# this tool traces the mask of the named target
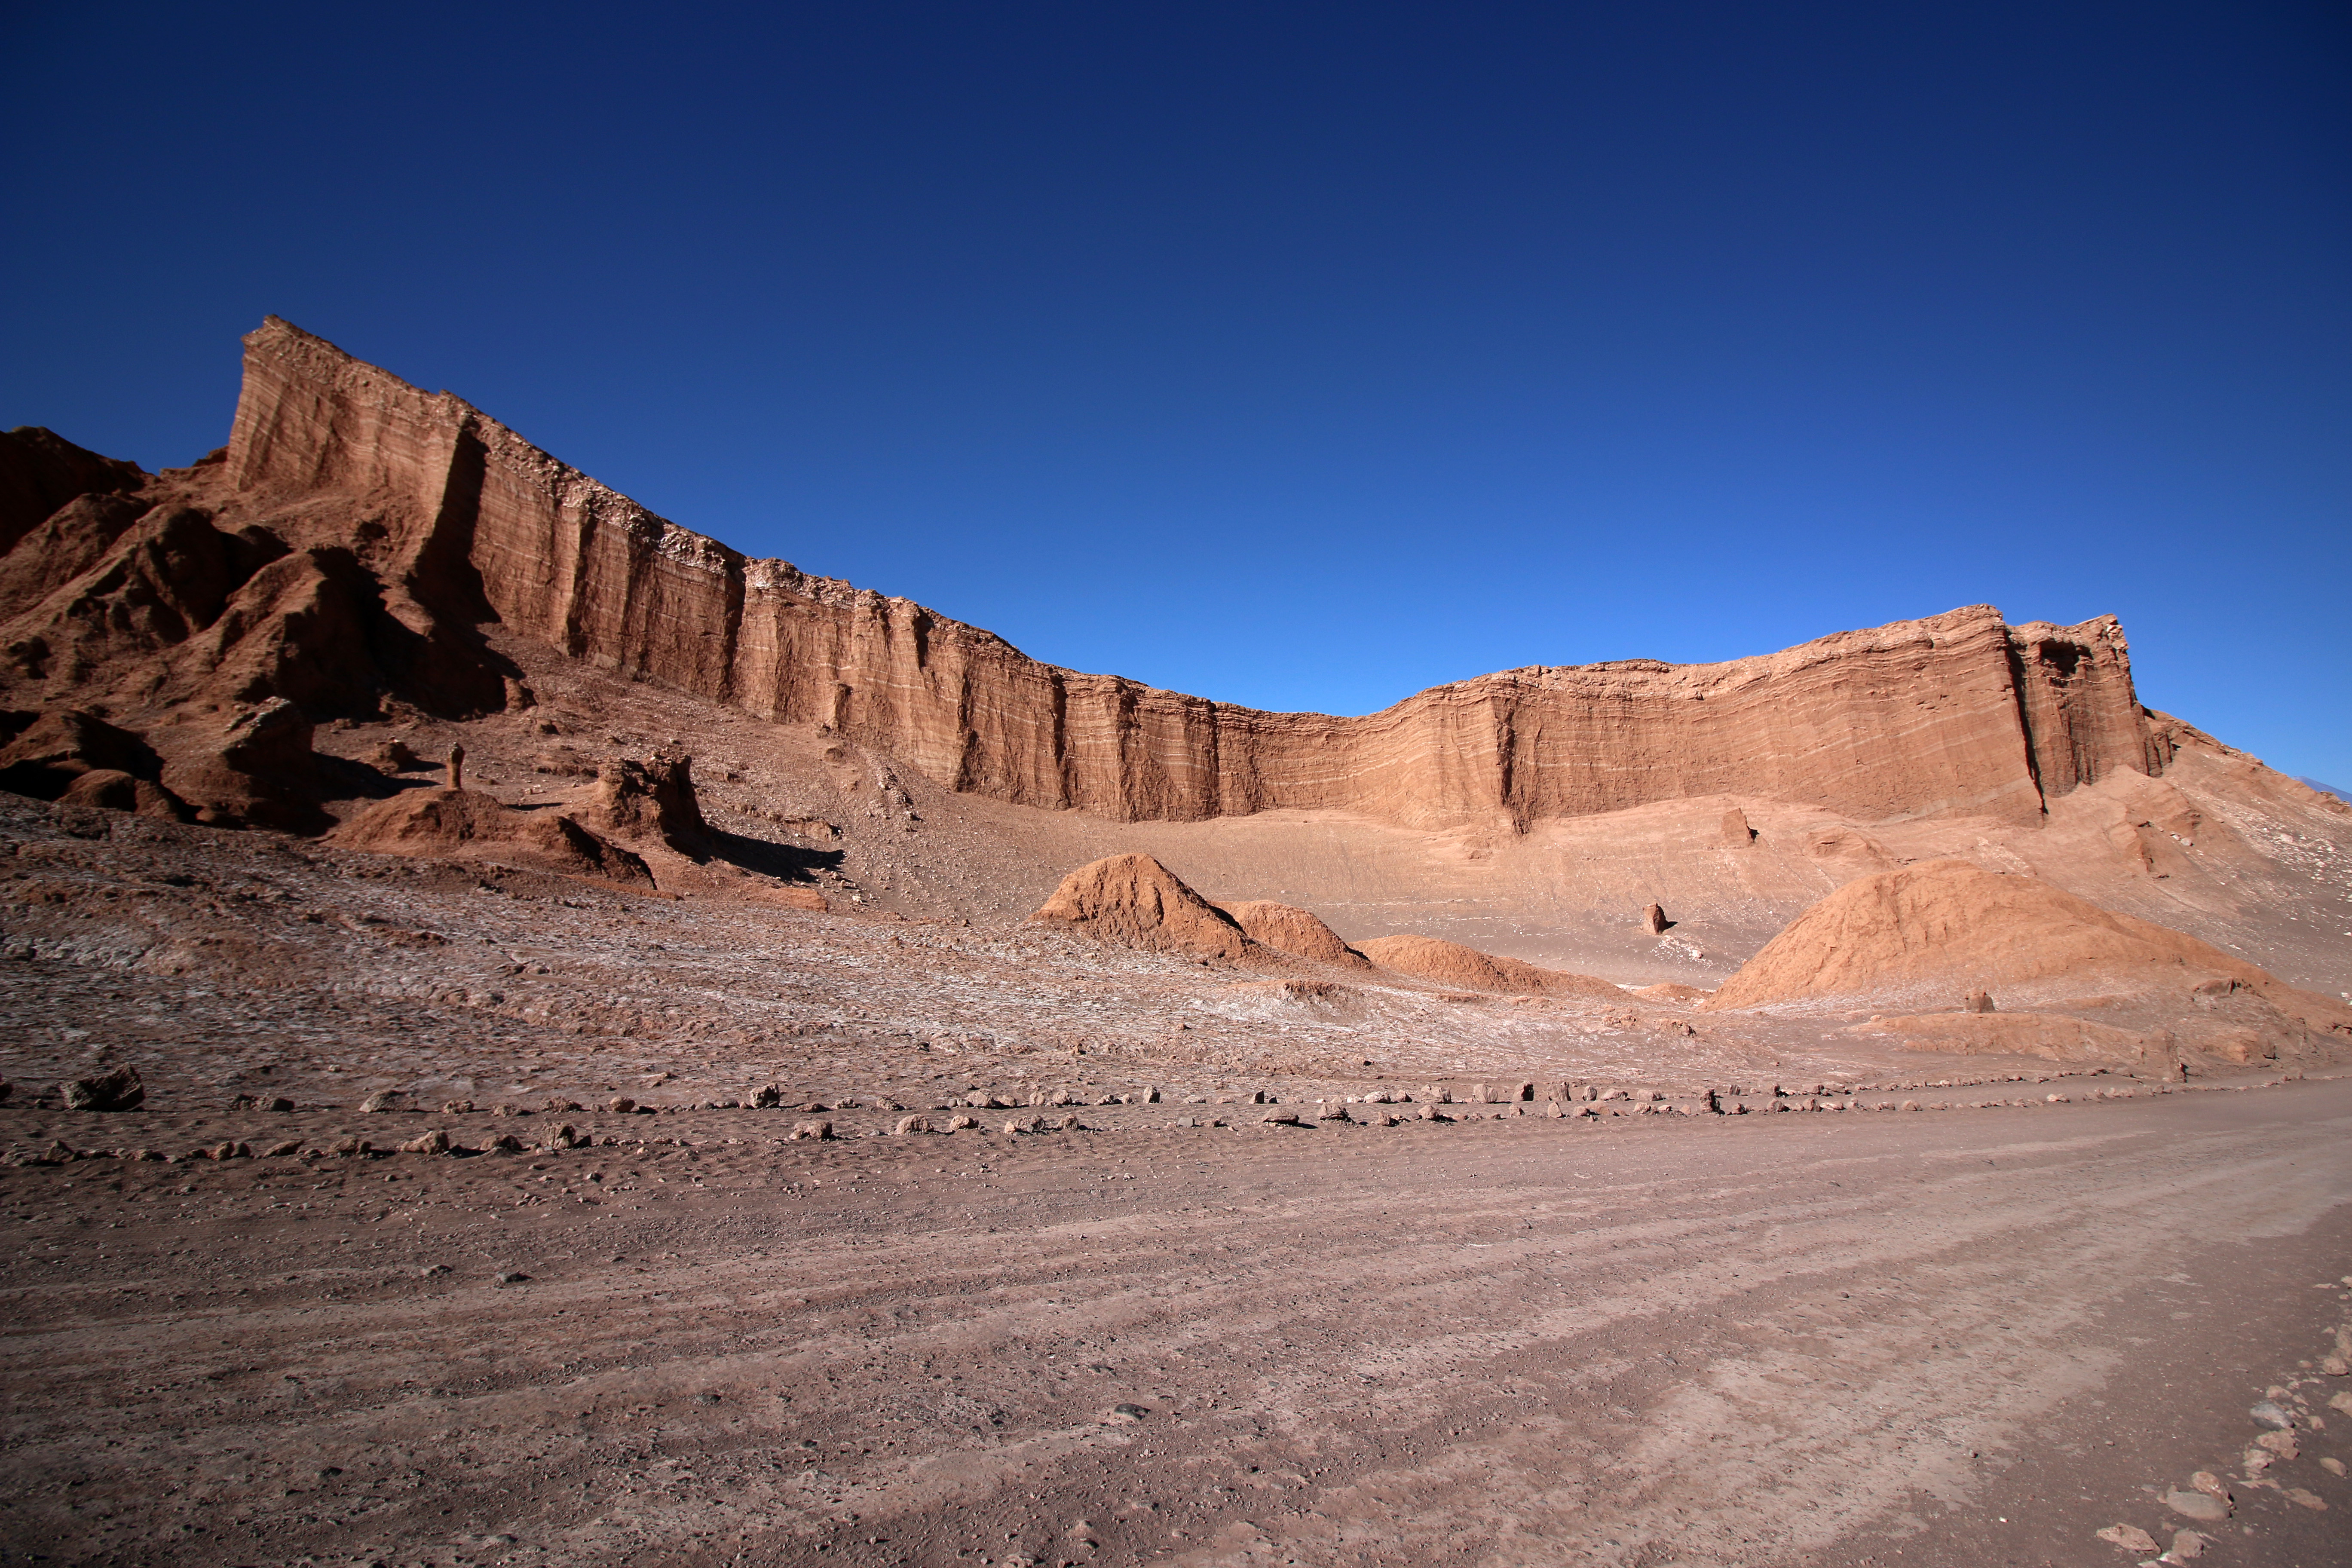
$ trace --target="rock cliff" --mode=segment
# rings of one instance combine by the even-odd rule
[[[247,338],[244,385],[224,459],[174,478],[170,505],[77,500],[93,518],[22,525],[54,562],[9,561],[6,643],[20,679],[46,685],[43,701],[81,701],[113,671],[118,709],[205,697],[243,703],[286,696],[319,715],[365,709],[384,689],[445,714],[491,710],[520,699],[478,629],[491,623],[596,666],[779,721],[811,723],[903,760],[959,792],[1126,820],[1193,821],[1283,809],[1349,812],[1413,827],[1528,824],[1717,794],[1801,802],[1862,822],[1960,813],[2032,824],[2051,800],[2117,772],[2161,773],[2168,754],[2136,701],[2125,637],[2115,620],[2011,627],[1986,605],[1829,637],[1769,656],[1700,667],[1643,661],[1512,670],[1433,689],[1368,717],[1264,713],[1034,661],[999,637],[901,600],[744,555],[664,520],[546,454],[449,393],[427,394],[274,317]],[[74,454],[28,443],[20,454],[25,512],[53,499]],[[121,671],[145,648],[163,661],[125,691]],[[121,487],[129,476],[96,469],[77,480]]]

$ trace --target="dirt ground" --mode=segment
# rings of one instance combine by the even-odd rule
[[[2310,1565],[2345,1561],[2352,1382],[2320,1370],[2352,1318],[2352,1081],[2288,1066],[2176,1083],[2086,1065],[1909,1051],[1837,1016],[1725,1016],[1671,1002],[1466,995],[1383,972],[1249,969],[1110,949],[995,914],[803,910],[384,856],[0,796],[0,1552],[50,1563],[2053,1563],[2145,1561],[2093,1533],[2126,1523],[2165,1544],[2193,1522],[2162,1500],[2206,1468],[2235,1493],[2203,1562]],[[137,1111],[68,1111],[51,1085],[128,1065],[147,1086]],[[2291,1413],[2295,1457],[2248,1468],[2264,1394]]]
[[[58,1562],[710,1563],[2126,1563],[2096,1528],[2187,1526],[2150,1493],[2237,1467],[2266,1388],[2300,1413],[2301,1455],[2267,1474],[2327,1505],[2324,1513],[2246,1484],[2204,1560],[2220,1564],[2340,1563],[2352,1489],[2320,1460],[2352,1456],[2352,1414],[2326,1405],[2351,1381],[2310,1371],[2352,1313],[2352,1081],[2313,1082],[2018,1109],[1567,1121],[1536,1118],[781,1141],[781,1112],[709,1110],[655,1116],[662,1142],[472,1158],[284,1156],[166,1164],[100,1159],[5,1170],[7,1487],[0,1530],[13,1552]],[[4,1111],[18,1142],[135,1120],[164,1144],[238,1131],[221,1117]]]

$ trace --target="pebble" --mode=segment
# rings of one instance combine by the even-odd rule
[[[794,1141],[808,1140],[829,1141],[835,1137],[833,1124],[828,1121],[803,1121],[795,1123],[790,1137]]]
[[[2162,1500],[2168,1509],[2184,1517],[2201,1521],[2213,1522],[2226,1521],[2230,1513],[2229,1504],[2200,1491],[2174,1489],[2166,1493]]]

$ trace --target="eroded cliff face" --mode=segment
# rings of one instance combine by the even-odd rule
[[[2159,773],[2164,762],[2132,689],[2127,648],[2116,621],[2010,628],[1986,605],[1823,639],[1770,656],[1701,667],[1634,662],[1508,671],[1432,689],[1360,719],[1262,712],[1037,663],[996,637],[900,600],[741,554],[661,518],[549,456],[451,394],[426,394],[273,317],[247,339],[244,386],[225,461],[183,486],[209,505],[199,544],[257,527],[288,552],[268,602],[321,601],[306,624],[363,627],[385,682],[425,683],[438,710],[499,706],[511,689],[469,628],[490,620],[577,658],[779,721],[813,723],[906,761],[956,789],[1042,808],[1076,807],[1118,820],[1188,821],[1281,809],[1347,811],[1412,826],[1536,822],[1714,794],[1785,799],[1869,822],[1958,812],[2031,823],[2052,799],[2118,771]],[[84,589],[10,626],[40,677],[100,668],[131,632]],[[264,660],[208,653],[198,668],[236,667],[245,701],[318,664],[307,647]],[[225,602],[257,599],[258,568]],[[348,694],[291,692],[298,701],[361,700]]]

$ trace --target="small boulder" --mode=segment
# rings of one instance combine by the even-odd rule
[[[623,1096],[611,1099],[607,1103],[607,1112],[614,1114],[628,1114],[636,1110],[636,1103],[632,1098]]]
[[[2165,1493],[2161,1500],[2168,1510],[2184,1517],[2204,1522],[2216,1522],[2226,1521],[2230,1514],[2229,1504],[2200,1491],[2174,1489]]]
[[[361,1101],[358,1109],[363,1113],[376,1114],[392,1112],[399,1109],[403,1097],[399,1091],[386,1089],[371,1093]]]
[[[1962,1004],[1962,1011],[1979,1014],[1990,1014],[1996,1010],[1992,997],[1986,992],[1979,989],[1968,994]]]
[[[1654,902],[1644,907],[1639,923],[1647,934],[1663,935],[1671,925],[1661,905]]]
[[[781,1086],[772,1083],[755,1089],[751,1096],[750,1104],[754,1109],[773,1109],[781,1106],[784,1097]]]
[[[101,1075],[69,1080],[60,1085],[60,1095],[66,1110],[106,1112],[125,1111],[136,1109],[144,1101],[144,1087],[135,1068],[126,1065]]]
[[[403,1142],[397,1146],[398,1152],[405,1153],[435,1155],[447,1153],[451,1145],[446,1131],[436,1130]]]
[[[808,1120],[796,1122],[790,1136],[793,1141],[833,1141],[835,1136],[833,1124],[830,1121],[819,1120]]]
[[[2151,1553],[2158,1551],[2158,1542],[2147,1531],[2126,1523],[2117,1523],[2099,1530],[2095,1532],[2098,1538],[2128,1551],[2140,1553]]]
[[[920,1115],[908,1115],[901,1118],[897,1123],[894,1129],[895,1135],[903,1136],[929,1133],[933,1130],[928,1117]]]

